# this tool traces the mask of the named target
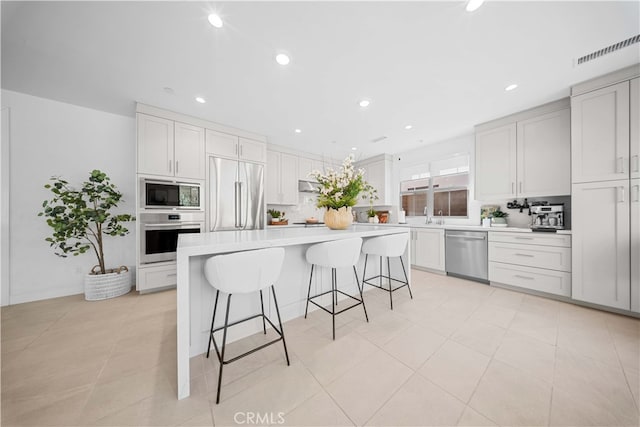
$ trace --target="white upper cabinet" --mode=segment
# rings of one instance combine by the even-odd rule
[[[630,81],[630,172],[631,178],[640,178],[640,78],[635,78]]]
[[[266,163],[266,144],[262,142],[240,137],[239,140],[239,159],[241,160],[260,163]]]
[[[629,178],[629,130],[630,124],[629,117],[629,80],[620,83],[572,97],[571,102],[572,113],[571,117],[572,149],[572,182],[576,183],[615,180]]]
[[[305,180],[309,181],[314,179],[308,175],[313,171],[313,160],[309,158],[299,157],[298,160],[298,180]]]
[[[631,255],[631,310],[640,313],[640,179],[632,179],[630,182],[630,218],[630,241],[631,245],[630,249]]]
[[[197,179],[205,179],[205,133],[203,128],[177,122],[175,122],[174,127],[175,136],[174,147],[175,169],[174,176],[179,177]]]
[[[173,162],[174,132],[174,121],[138,113],[137,116],[137,153],[138,173],[145,174],[171,176],[174,172]]]
[[[572,211],[591,214],[572,215],[573,240],[572,257],[572,299],[626,310],[630,310],[630,216],[629,179],[623,180],[574,184],[572,190]]]
[[[382,155],[361,162],[355,165],[355,169],[364,169],[364,180],[377,190],[378,199],[373,201],[373,206],[392,205],[398,202],[391,199],[393,198],[391,189],[392,161],[390,155]],[[369,206],[369,202],[365,194],[361,194],[356,206]]]
[[[262,142],[240,137],[233,135],[206,129],[206,152],[221,157],[259,163],[265,163],[267,159],[266,156],[266,144]]]
[[[267,157],[266,186],[265,198],[267,204],[288,205],[293,205],[298,204],[298,157],[290,154],[267,150],[266,157]]]
[[[517,123],[517,186],[516,190],[518,197],[542,197],[564,195],[569,195],[571,191],[571,146],[570,123],[570,109],[567,108]]]
[[[137,139],[138,153],[138,173],[196,179],[204,179],[205,174],[204,159],[204,129],[199,127],[139,113],[137,117],[138,135]]]
[[[476,176],[475,187],[475,200],[488,200],[507,199],[516,197],[516,182],[517,178],[516,171],[516,124],[513,123],[493,129],[476,132],[475,172]]]
[[[518,197],[543,197],[563,195],[569,195],[571,190],[571,155],[570,112],[568,99],[563,99],[476,127],[475,200],[491,200],[510,199]]]

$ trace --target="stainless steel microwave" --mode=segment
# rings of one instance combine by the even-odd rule
[[[195,183],[188,183],[173,181],[146,179],[141,179],[141,192],[143,195],[143,208],[148,209],[176,209],[203,210],[202,195],[202,185]]]

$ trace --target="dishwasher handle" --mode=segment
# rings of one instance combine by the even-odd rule
[[[447,233],[446,238],[457,238],[469,240],[485,240],[487,236],[473,236],[457,234],[448,234]]]

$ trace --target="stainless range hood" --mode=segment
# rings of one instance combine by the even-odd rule
[[[303,180],[299,180],[298,183],[298,191],[300,192],[313,193],[318,193],[320,188],[320,184],[316,182]]]

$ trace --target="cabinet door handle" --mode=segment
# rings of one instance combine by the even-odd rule
[[[527,257],[534,257],[534,255],[528,254],[519,253],[515,253],[516,256]]]
[[[235,154],[237,157],[238,153],[238,144],[235,144]]]
[[[619,203],[624,203],[625,201],[625,194],[624,187],[618,187],[619,191]]]
[[[633,187],[635,190],[635,196],[633,200],[631,201],[635,202],[639,202],[640,200],[640,185],[634,185]]]
[[[516,238],[515,236],[515,239],[522,240],[534,240],[534,238],[532,237],[521,237],[517,236]]]
[[[178,174],[179,172],[179,161],[176,160],[175,173]]]
[[[240,145],[240,155],[242,158],[243,154],[243,147],[244,146]]]
[[[514,277],[515,277],[528,280],[536,280],[533,277],[520,275],[514,275]]]
[[[624,158],[622,157],[618,157],[617,162],[618,160],[618,172],[620,173],[624,173]]]
[[[639,172],[640,170],[640,160],[639,155],[634,155],[633,157],[632,155],[633,163],[633,171],[635,172]]]
[[[172,162],[170,159],[168,162],[168,168],[170,174],[172,171]]]
[[[519,184],[519,192],[521,193],[523,192],[522,187],[523,189],[522,181],[520,181]]]

